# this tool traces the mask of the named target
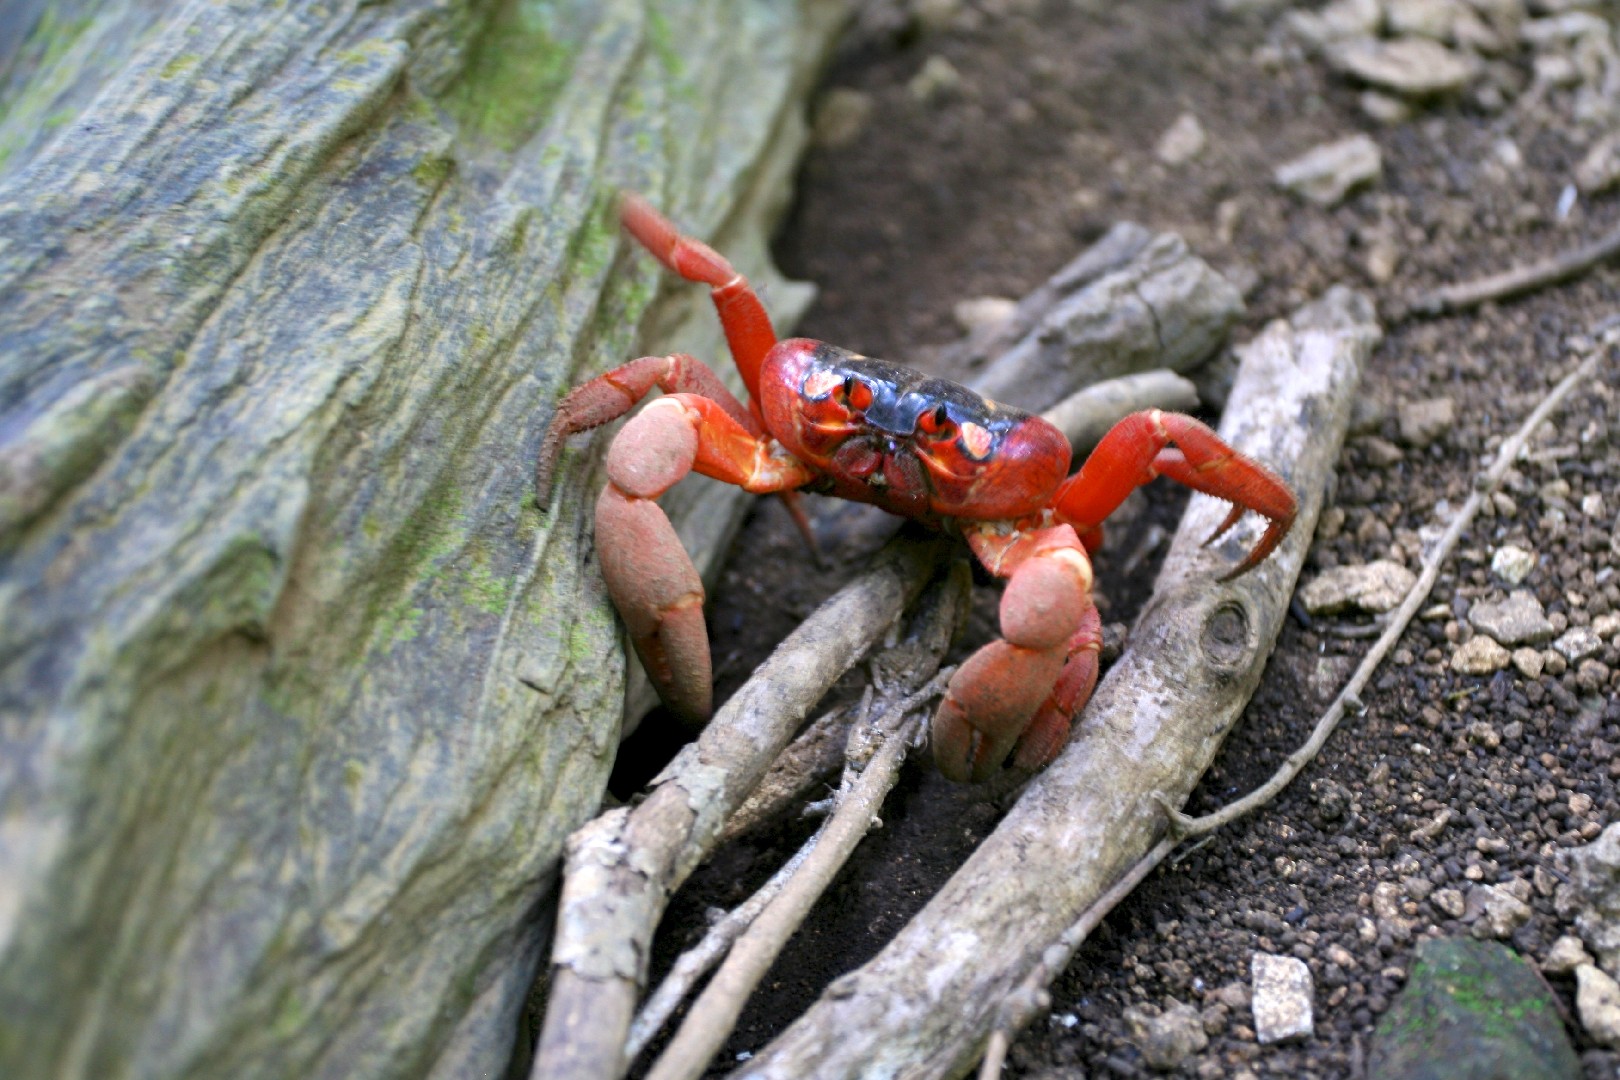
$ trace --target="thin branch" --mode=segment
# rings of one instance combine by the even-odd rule
[[[818,830],[747,901],[735,908],[713,925],[702,940],[679,957],[667,976],[649,996],[632,1024],[626,1046],[626,1060],[634,1060],[661,1029],[700,979],[724,957],[733,944],[775,898],[821,840],[824,830]]]
[[[869,684],[842,735],[846,776],[832,809],[850,786],[851,767],[864,765],[871,749],[858,741],[853,729],[875,711],[886,718],[937,676],[942,659],[971,602],[971,575],[964,560],[955,560],[946,574],[936,580],[918,601],[906,633],[871,660],[874,681],[883,689],[877,701]],[[826,832],[825,824],[757,893],[714,926],[699,945],[682,955],[635,1019],[627,1049],[627,1060],[633,1060],[663,1025],[701,977],[709,971],[786,885],[791,875]],[[735,822],[755,804],[752,797],[727,825],[722,837],[732,836]],[[829,716],[851,711],[839,709]]]
[[[885,632],[925,583],[941,552],[941,543],[902,535],[885,547],[869,570],[826,602],[790,635],[718,712],[696,741],[686,747],[655,781],[647,798],[634,808],[618,808],[591,821],[570,838],[553,955],[552,991],[531,1075],[536,1078],[596,1078],[623,1074],[624,1049],[654,930],[670,895],[712,849],[724,822],[755,785],[809,711],[839,677]]]
[[[1180,411],[1189,411],[1199,404],[1197,389],[1191,381],[1167,369],[1155,369],[1103,381],[1076,392],[1050,408],[1042,415],[1067,435],[1076,453],[1089,452],[1118,421],[1130,413],[1153,408]]]
[[[1009,993],[1001,1022],[992,1034],[979,1074],[980,1080],[998,1080],[1012,1035],[1023,1028],[1038,1012],[1050,1005],[1043,990],[1064,967],[1095,926],[1183,841],[1208,834],[1259,808],[1279,794],[1320,751],[1348,709],[1360,706],[1359,695],[1429,595],[1447,558],[1480,509],[1524,450],[1535,430],[1583,380],[1591,376],[1609,352],[1601,345],[1548,392],[1514,435],[1504,442],[1492,467],[1479,477],[1474,489],[1426,560],[1421,573],[1399,608],[1389,617],[1383,633],[1318,722],[1309,738],[1263,786],[1213,812],[1193,819],[1163,800],[1158,800],[1170,821],[1170,831],[1078,919],[1030,972],[1014,993]]]
[[[1442,287],[1420,296],[1411,303],[1409,311],[1414,315],[1430,316],[1470,309],[1487,302],[1509,298],[1576,277],[1620,254],[1620,227],[1593,242],[1568,252],[1553,256],[1535,263],[1478,279]]]
[[[733,1029],[747,999],[876,819],[876,812],[895,783],[905,752],[921,736],[922,716],[914,710],[941,694],[954,669],[943,669],[921,690],[897,702],[875,725],[881,742],[870,760],[822,828],[822,837],[799,870],[737,943],[694,1006],[674,1038],[648,1074],[649,1080],[692,1080],[700,1075]]]
[[[1218,828],[1262,806],[1282,791],[1317,754],[1340,722],[1347,708],[1361,705],[1359,695],[1431,593],[1443,563],[1472,522],[1483,503],[1496,490],[1538,426],[1610,353],[1601,345],[1549,391],[1513,436],[1503,443],[1492,466],[1478,478],[1474,488],[1433,549],[1402,604],[1388,618],[1385,628],[1327,711],[1322,716],[1306,743],[1290,755],[1271,778],[1247,795],[1210,814],[1193,819],[1168,806],[1173,831],[1181,837],[1198,836]]]

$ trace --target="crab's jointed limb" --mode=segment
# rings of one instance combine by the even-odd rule
[[[958,669],[933,720],[932,735],[936,764],[947,777],[961,781],[983,781],[1000,769],[1010,753],[1020,767],[1035,769],[1052,759],[1067,737],[1070,717],[1083,705],[1095,681],[1101,625],[1091,598],[1092,574],[1089,558],[1075,532],[1068,524],[1021,529],[990,521],[966,527],[968,542],[985,568],[1008,579],[999,608],[1002,639],[983,646]]]
[[[801,486],[816,474],[738,421],[721,403],[695,394],[675,393],[658,398],[629,421],[614,440],[606,458],[608,482],[597,503],[595,527],[598,554],[608,589],[650,678],[665,703],[685,720],[706,721],[712,707],[712,674],[703,612],[704,592],[701,579],[657,499],[693,470],[755,493],[781,492]]]
[[[543,507],[548,502],[553,472],[564,443],[572,435],[606,424],[627,414],[656,387],[667,393],[691,393],[712,401],[749,432],[757,435],[761,430],[751,412],[740,403],[711,368],[686,353],[663,356],[650,356],[631,361],[582,384],[561,400],[542,444],[536,467],[536,498]]]
[[[1016,768],[1037,769],[1052,760],[1067,741],[1071,720],[1088,699],[1096,683],[1101,621],[1091,601],[1092,573],[1086,553],[1102,543],[1102,523],[1134,489],[1161,475],[1232,503],[1231,512],[1209,541],[1223,534],[1249,509],[1268,519],[1268,527],[1255,547],[1223,580],[1242,574],[1265,558],[1289,531],[1297,509],[1293,495],[1275,475],[1230,447],[1203,423],[1183,414],[1151,410],[1130,415],[1110,430],[1078,473],[1061,483],[1053,496],[1051,517],[1062,524],[1040,528],[982,521],[964,530],[978,558],[992,573],[1010,578],[999,609],[1004,639],[985,646],[960,667],[933,722],[935,759],[943,774],[958,780],[985,780],[1010,756]]]
[[[721,255],[702,242],[680,233],[676,227],[637,195],[626,193],[621,197],[619,211],[622,225],[637,241],[669,269],[689,281],[708,284],[729,347],[750,396],[752,407],[757,410],[760,397],[760,369],[765,357],[777,339],[766,310],[747,280]]]
[[[1073,524],[1089,551],[1101,546],[1103,522],[1133,490],[1161,475],[1193,489],[1232,503],[1231,512],[1205,543],[1214,542],[1251,509],[1268,520],[1268,528],[1242,563],[1219,579],[1225,581],[1241,575],[1265,559],[1290,530],[1298,503],[1285,484],[1265,467],[1236,451],[1203,423],[1185,414],[1149,410],[1127,415],[1107,433],[1080,469],[1060,486],[1051,501],[1059,519]]]

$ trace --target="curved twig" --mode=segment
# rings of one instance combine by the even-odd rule
[[[881,744],[820,831],[822,837],[796,874],[739,939],[648,1076],[650,1080],[693,1080],[700,1075],[733,1028],[746,1000],[873,823],[878,809],[896,781],[905,752],[921,737],[923,718],[915,709],[942,693],[953,668],[940,671],[926,686],[895,704],[875,724]]]
[[[1182,842],[1208,834],[1261,807],[1282,791],[1318,754],[1348,710],[1359,705],[1359,695],[1430,594],[1442,566],[1483,505],[1524,450],[1534,431],[1580,382],[1591,376],[1608,353],[1601,346],[1551,389],[1514,434],[1502,444],[1494,464],[1484,473],[1425,561],[1422,571],[1399,608],[1389,616],[1383,631],[1304,742],[1262,786],[1212,813],[1195,818],[1188,817],[1164,800],[1158,800],[1170,823],[1170,831],[1078,919],[1008,998],[1003,1017],[993,1034],[979,1073],[980,1080],[996,1080],[1012,1036],[1049,1004],[1042,993],[1097,924]]]
[[[1430,316],[1466,310],[1491,301],[1505,299],[1573,278],[1620,254],[1620,229],[1616,229],[1593,242],[1535,263],[1482,278],[1438,288],[1413,300],[1409,309],[1411,314]]]

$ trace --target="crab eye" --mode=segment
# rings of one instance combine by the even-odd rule
[[[954,427],[951,423],[947,407],[942,403],[932,410],[924,412],[918,418],[918,426],[924,434],[949,438],[954,436]]]
[[[841,381],[835,373],[824,370],[814,370],[807,375],[803,383],[802,392],[804,396],[812,400],[820,400],[826,398],[841,386]]]
[[[845,398],[851,407],[858,410],[865,410],[874,402],[874,396],[870,387],[853,376],[849,376],[845,379],[843,389]]]
[[[991,432],[982,426],[970,422],[966,422],[960,425],[959,443],[964,452],[975,460],[985,460],[993,450],[994,438]]]

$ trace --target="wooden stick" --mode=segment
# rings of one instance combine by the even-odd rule
[[[1409,307],[1412,314],[1430,316],[1470,309],[1486,302],[1509,298],[1576,277],[1620,254],[1620,227],[1588,244],[1535,263],[1478,279],[1442,287],[1417,297]]]
[[[1207,834],[1265,805],[1284,789],[1320,751],[1348,709],[1358,706],[1360,693],[1428,597],[1441,568],[1463,533],[1525,448],[1536,429],[1555,408],[1611,354],[1609,344],[1596,349],[1550,391],[1512,437],[1504,442],[1492,467],[1484,473],[1431,552],[1416,582],[1343,688],[1318,721],[1306,742],[1259,788],[1212,813],[1191,819],[1166,802],[1163,806],[1171,823],[1170,831],[1137,864],[1089,908],[1059,940],[1059,949],[1048,950],[1017,991],[1009,995],[1003,1017],[993,1035],[979,1074],[981,1080],[996,1080],[1012,1036],[1048,1005],[1041,994],[1099,922],[1181,843]]]
[[[904,534],[889,543],[866,572],[824,604],[790,636],[719,711],[695,743],[689,744],[654,782],[649,796],[637,806],[613,809],[584,826],[570,838],[553,955],[553,976],[546,1018],[531,1074],[537,1080],[618,1076],[625,1070],[624,1050],[635,999],[644,981],[652,934],[670,895],[712,848],[721,828],[823,694],[886,630],[921,589],[943,548],[939,540]]]
[[[880,805],[894,785],[906,750],[920,739],[924,718],[917,708],[939,696],[954,668],[942,670],[926,686],[895,704],[876,724],[882,742],[821,830],[823,837],[798,871],[742,937],[696,1002],[673,1040],[648,1074],[648,1080],[696,1080],[731,1032],[750,994],[872,825]]]
[[[937,677],[941,661],[971,604],[971,576],[966,561],[958,558],[918,601],[908,632],[871,661],[875,682],[883,688],[878,696],[869,685],[849,724],[843,728],[845,779],[839,794],[846,792],[850,783],[850,769],[864,764],[853,728],[856,723],[864,724],[874,711],[885,717]],[[826,831],[825,825],[756,894],[713,927],[700,944],[682,955],[634,1020],[626,1057],[633,1061],[699,979],[714,966],[784,888]],[[735,819],[744,815],[755,802],[752,796],[723,831],[722,838],[733,836]]]

